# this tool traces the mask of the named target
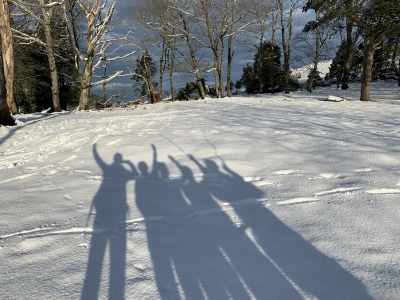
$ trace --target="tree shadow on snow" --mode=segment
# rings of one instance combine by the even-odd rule
[[[255,200],[266,196],[263,192],[222,163],[222,171],[214,160],[208,159],[201,162],[189,154],[187,162],[196,166],[202,173],[196,175],[192,169],[170,156],[171,163],[182,173],[178,176],[170,174],[166,164],[158,161],[156,149],[153,145],[153,160],[151,168],[144,160],[138,164],[140,175],[136,181],[135,188],[136,205],[145,218],[148,245],[154,269],[160,299],[302,299],[314,296],[320,299],[371,299],[361,282],[332,259],[323,254],[282,222],[260,202]]]
[[[42,113],[38,113],[31,117],[18,117],[17,122],[19,121],[23,123],[23,125],[18,124],[15,126],[6,126],[9,130],[7,134],[4,137],[0,138],[0,145],[1,145],[6,141],[12,137],[16,132],[26,127],[27,126],[40,122],[40,121],[52,119],[61,116],[63,116],[63,114],[52,114]]]
[[[136,167],[129,161],[124,161],[121,154],[115,154],[113,164],[107,165],[100,157],[94,144],[93,149],[93,154],[97,164],[101,167],[103,175],[102,183],[97,193],[93,199],[89,215],[90,216],[94,208],[95,214],[95,218],[93,224],[93,232],[90,244],[90,249],[85,278],[81,296],[81,300],[95,299],[99,299],[100,284],[102,277],[102,270],[104,261],[106,254],[107,244],[109,249],[108,299],[118,300],[119,299],[125,299],[124,293],[125,285],[126,249],[126,218],[129,211],[129,207],[126,198],[126,186],[127,182],[137,175]]]

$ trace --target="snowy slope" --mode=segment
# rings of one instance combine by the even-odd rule
[[[306,65],[296,69],[292,70],[292,74],[295,75],[299,75],[298,79],[300,83],[306,82],[310,73],[311,69],[313,68],[313,64],[309,64],[311,65]],[[326,60],[328,61],[323,61],[318,63],[318,71],[321,78],[324,78],[327,73],[329,73],[329,68],[332,62],[332,60]]]
[[[400,214],[400,143],[400,99],[398,87],[378,83],[373,86],[373,98],[377,102],[365,103],[358,102],[356,87],[346,92],[329,88],[310,93],[279,94],[144,105],[132,110],[121,110],[22,115],[18,117],[18,127],[0,127],[0,262],[0,299],[312,299],[397,299],[400,294],[400,229],[398,225]],[[322,102],[330,94],[348,99],[340,103]]]

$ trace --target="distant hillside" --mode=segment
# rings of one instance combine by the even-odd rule
[[[293,75],[298,74],[300,74],[299,83],[304,82],[307,80],[309,72],[313,66],[311,63],[310,65],[306,65],[296,69],[293,69],[292,73]],[[332,62],[332,60],[326,60],[328,61],[319,62],[318,67],[318,71],[320,72],[320,76],[323,77],[324,77],[326,73],[329,73],[329,68]]]

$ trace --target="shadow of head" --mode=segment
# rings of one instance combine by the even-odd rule
[[[142,176],[146,176],[149,175],[148,170],[148,166],[146,162],[140,161],[142,162],[139,162],[138,166],[140,173]]]
[[[117,152],[114,156],[114,164],[122,164],[123,160],[122,154],[118,153]]]
[[[214,172],[219,172],[219,168],[217,164],[212,160],[210,159],[205,159],[204,161],[206,166],[209,171]]]

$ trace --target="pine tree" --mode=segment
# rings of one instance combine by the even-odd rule
[[[281,51],[279,46],[275,45],[268,41],[265,41],[261,47],[254,56],[254,63],[248,63],[243,69],[243,73],[240,81],[246,89],[247,93],[252,94],[250,93],[260,92],[258,87],[262,86],[262,93],[269,92],[271,93],[282,90],[283,82],[283,72],[281,64]]]
[[[335,19],[342,20],[346,18],[355,23],[362,30],[364,42],[363,53],[363,67],[360,101],[370,101],[370,85],[373,75],[373,65],[375,52],[380,48],[383,41],[387,38],[400,31],[400,4],[399,0],[361,0],[355,2],[351,0],[342,0],[338,1],[334,0],[314,1],[310,0],[311,5],[317,2],[322,6],[319,9],[325,13],[320,22],[328,22]]]
[[[141,57],[138,57],[136,60],[135,74],[131,78],[135,80],[134,86],[134,90],[140,94],[140,96],[145,96],[150,92],[154,92],[155,88],[157,87],[157,83],[152,80],[157,70],[156,61],[154,61],[152,57],[148,51],[144,51]]]

